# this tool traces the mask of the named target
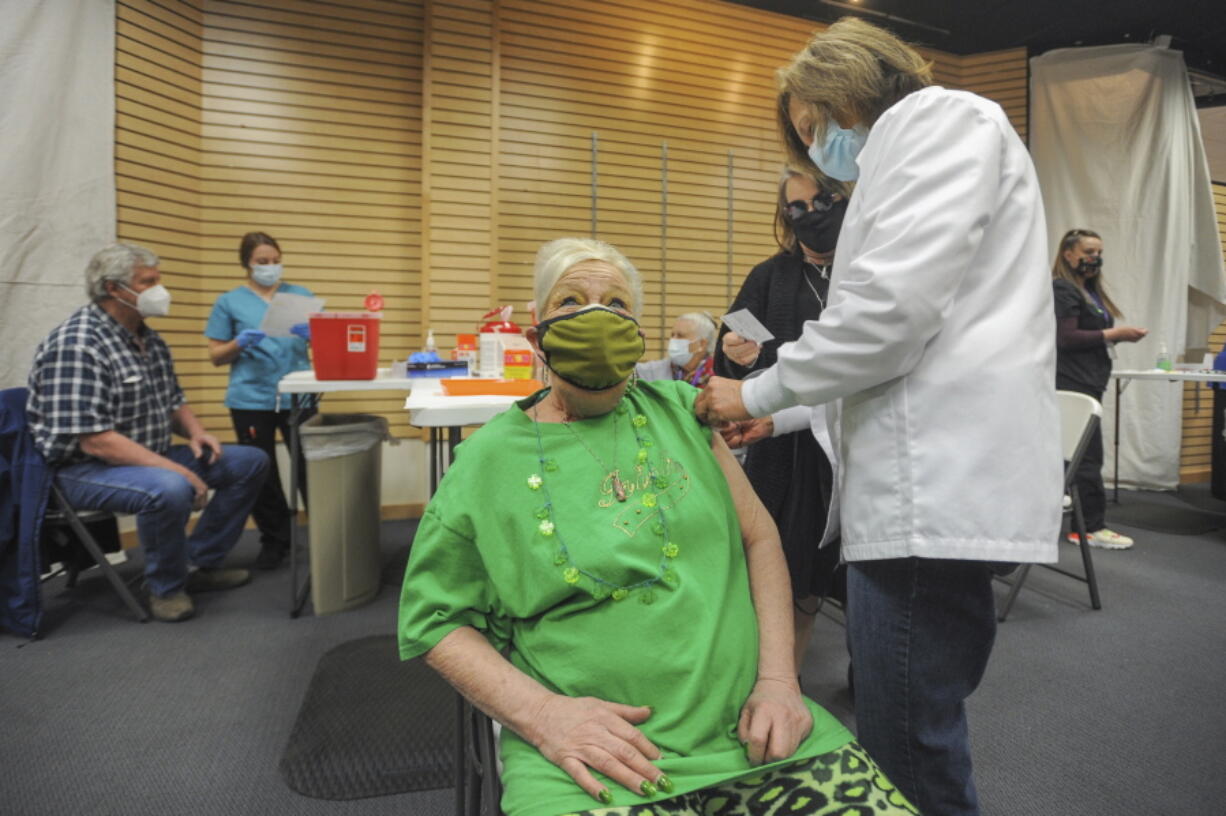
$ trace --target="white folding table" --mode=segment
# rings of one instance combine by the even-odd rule
[[[1187,382],[1226,383],[1226,371],[1198,371],[1149,369],[1151,370],[1125,370],[1113,371],[1111,375],[1115,382],[1115,415],[1113,449],[1114,464],[1113,487],[1113,501],[1118,504],[1119,498],[1119,445],[1121,398],[1129,380],[1155,380],[1171,382]],[[1196,390],[1196,397],[1199,405],[1200,392]]]
[[[460,441],[462,427],[468,425],[482,425],[523,397],[506,395],[449,396],[443,393],[441,380],[433,378],[414,379],[414,385],[405,403],[411,425],[430,429],[430,495],[433,496],[439,481],[450,463],[452,454]],[[443,428],[447,429],[447,446],[443,447],[441,433]]]

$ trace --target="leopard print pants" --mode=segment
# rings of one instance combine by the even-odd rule
[[[630,806],[601,808],[565,815],[570,816],[915,816],[919,813],[894,786],[858,744],[854,741],[833,752],[781,766],[758,775],[742,777],[726,783],[659,801]]]

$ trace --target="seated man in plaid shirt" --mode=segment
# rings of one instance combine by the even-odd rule
[[[57,469],[58,484],[74,507],[136,514],[152,614],[159,620],[172,622],[191,618],[195,608],[188,592],[229,589],[249,582],[248,570],[220,567],[237,540],[269,468],[266,455],[256,447],[222,444],[204,428],[185,401],[166,342],[145,323],[145,317],[167,315],[171,296],[161,284],[157,255],[137,245],[114,244],[98,252],[85,269],[86,287],[92,302],[76,311],[38,346],[29,380],[28,422],[33,438],[49,464]],[[192,510],[205,509],[189,537],[185,528]],[[189,444],[171,445],[172,431],[187,439]],[[208,489],[217,491],[209,502]]]

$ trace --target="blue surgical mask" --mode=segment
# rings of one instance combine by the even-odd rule
[[[813,143],[808,147],[808,155],[815,165],[831,178],[845,182],[855,181],[860,173],[856,159],[864,145],[868,134],[867,128],[859,124],[849,129],[840,127],[834,122],[827,123],[824,143],[818,144],[816,130]]]
[[[262,286],[271,286],[279,281],[282,276],[282,264],[274,264],[258,265],[251,266],[252,271],[251,274],[253,281]]]

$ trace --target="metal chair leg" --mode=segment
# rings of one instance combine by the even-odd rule
[[[143,623],[149,621],[149,615],[132,594],[128,587],[118,575],[94,539],[65,498],[57,485],[52,482],[51,489],[60,509],[81,543],[90,554],[114,590],[139,622]]]
[[[1030,570],[1033,565],[1029,562],[1021,565],[1016,576],[1013,581],[1008,595],[1001,611],[998,616],[998,622],[1002,623],[1005,622],[1007,616],[1028,575]]]
[[[1075,487],[1071,493],[1073,508],[1073,519],[1078,535],[1079,545],[1090,596],[1092,608],[1096,610],[1102,609],[1096,577],[1094,570],[1088,537],[1085,527],[1084,518],[1078,492]]]
[[[457,722],[457,745],[454,774],[455,784],[455,816],[468,816],[468,744],[469,718],[467,701],[457,693],[456,698]]]

